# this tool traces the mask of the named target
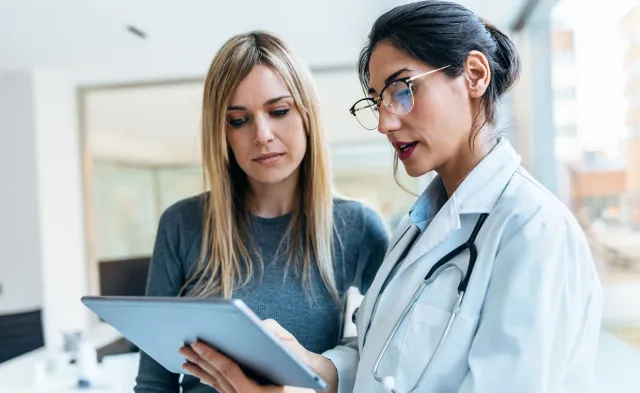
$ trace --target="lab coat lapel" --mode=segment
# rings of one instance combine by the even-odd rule
[[[385,258],[390,255],[390,254],[395,248],[398,243],[403,237],[405,235],[406,231],[410,229],[411,225],[411,221],[408,216],[401,220],[391,239],[390,238],[389,246],[385,254]]]
[[[398,261],[406,247],[408,247],[411,241],[419,231],[418,228],[410,224],[408,220],[403,220],[403,224],[398,229],[395,243],[391,242],[392,245],[372,284],[369,288],[365,297],[356,316],[358,333],[359,347],[363,347],[365,337],[370,321],[371,316],[382,287],[388,276]]]
[[[491,153],[475,167],[433,218],[397,273],[399,275],[416,261],[442,243],[447,240],[450,236],[461,228],[460,216],[464,214],[474,214],[489,213],[499,198],[508,182],[520,163],[520,159],[507,140],[501,139]]]

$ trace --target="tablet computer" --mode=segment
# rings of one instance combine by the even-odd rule
[[[326,382],[274,335],[265,328],[262,322],[241,300],[148,297],[85,296],[81,299],[82,303],[131,342],[169,371],[178,374],[186,373],[181,366],[186,360],[177,352],[181,347],[200,340],[208,344],[214,349],[235,361],[249,377],[264,385],[293,386],[322,390],[326,389]]]

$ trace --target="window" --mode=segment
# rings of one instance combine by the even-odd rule
[[[554,91],[554,95],[556,100],[575,100],[576,98],[576,91],[575,87],[571,86],[572,87],[565,87]]]
[[[556,134],[557,136],[566,137],[573,137],[577,136],[577,127],[574,123],[573,125],[568,125],[560,126],[556,127]]]

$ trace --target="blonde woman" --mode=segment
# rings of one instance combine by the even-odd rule
[[[205,81],[202,116],[202,156],[208,192],[179,202],[168,209],[161,218],[150,271],[147,293],[151,296],[213,296],[242,299],[261,318],[274,320],[296,336],[307,349],[320,353],[336,346],[341,339],[342,315],[346,291],[352,285],[365,292],[376,274],[388,245],[388,235],[379,215],[359,202],[336,199],[332,193],[327,146],[313,86],[309,75],[292,53],[278,38],[262,31],[232,37],[214,58]],[[180,383],[179,376],[171,373],[142,352],[135,393],[178,393],[181,387],[185,393],[208,392],[213,390],[187,374]]]

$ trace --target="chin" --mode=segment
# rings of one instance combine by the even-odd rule
[[[269,171],[260,171],[260,173],[254,173],[249,176],[255,181],[264,184],[277,184],[282,182],[286,180],[293,175],[293,171],[280,171],[273,170]]]
[[[410,165],[404,164],[405,171],[410,177],[417,178],[422,176],[430,172],[430,169],[426,169],[421,166],[416,164],[412,165]]]

